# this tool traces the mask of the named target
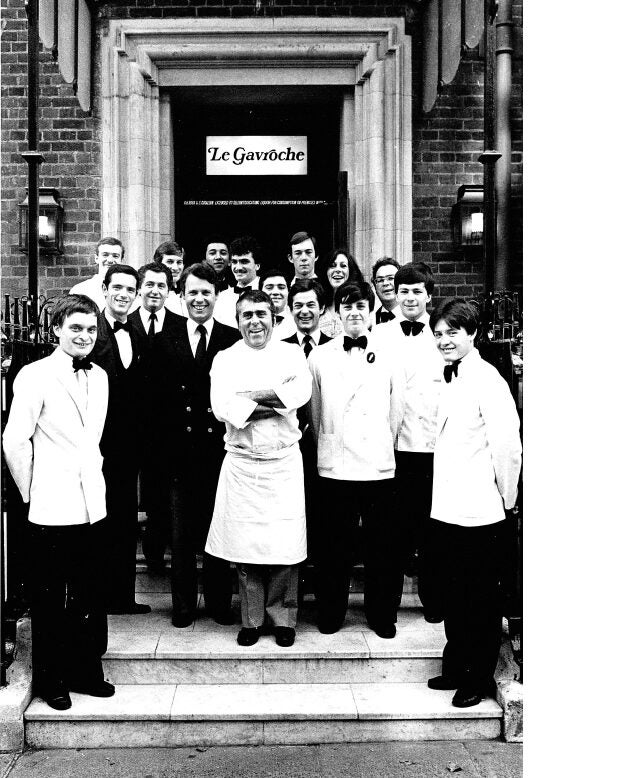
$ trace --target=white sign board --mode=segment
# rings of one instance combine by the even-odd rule
[[[307,175],[307,136],[206,136],[206,175],[267,175],[271,176],[286,175]]]

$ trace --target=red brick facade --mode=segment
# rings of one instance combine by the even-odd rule
[[[483,147],[483,61],[477,50],[465,53],[454,82],[443,88],[433,110],[425,116],[420,109],[421,2],[313,0],[135,0],[131,2],[93,3],[98,21],[105,18],[340,16],[404,16],[413,42],[413,236],[414,258],[430,261],[437,280],[436,297],[476,294],[484,286],[483,260],[466,261],[452,248],[449,216],[460,184],[482,183],[482,165],[476,160]],[[101,130],[99,101],[94,97],[92,115],[85,114],[78,105],[71,87],[63,82],[48,50],[40,51],[40,150],[46,160],[41,167],[41,186],[58,188],[64,208],[64,256],[40,258],[39,290],[48,296],[58,294],[93,272],[93,247],[101,235]],[[26,19],[23,0],[1,0],[3,24],[1,77],[2,161],[2,291],[18,295],[27,292],[27,257],[18,250],[18,204],[26,197],[27,167],[20,154],[26,150],[27,101],[26,97],[27,65]],[[515,0],[513,11],[515,21],[512,104],[512,213],[511,228],[512,286],[521,286],[522,231],[521,218],[522,175],[522,2]]]

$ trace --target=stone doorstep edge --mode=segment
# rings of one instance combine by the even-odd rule
[[[21,752],[24,747],[24,733],[25,729],[24,712],[32,698],[31,633],[31,622],[29,618],[22,618],[17,622],[16,631],[16,657],[7,670],[7,686],[0,688],[0,753]]]

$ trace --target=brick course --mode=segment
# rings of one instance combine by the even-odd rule
[[[430,262],[437,279],[434,302],[445,296],[477,294],[484,286],[484,269],[481,257],[463,258],[451,245],[450,214],[460,184],[482,183],[482,165],[476,160],[483,147],[483,62],[477,50],[464,53],[455,81],[442,89],[433,111],[424,116],[420,109],[421,57],[420,2],[316,0],[132,0],[128,2],[96,2],[98,19],[191,17],[212,18],[309,16],[404,16],[414,43],[413,60],[413,258]],[[70,86],[63,82],[49,51],[40,48],[40,149],[47,159],[41,167],[41,185],[59,189],[64,208],[63,257],[41,257],[39,283],[42,294],[58,295],[82,278],[93,274],[93,246],[101,236],[100,213],[101,206],[100,105],[95,99],[91,115],[82,112]],[[26,291],[26,257],[18,249],[17,205],[26,197],[27,167],[20,154],[26,149],[27,98],[26,93],[26,21],[23,0],[0,0],[3,21],[1,73],[2,169],[2,292],[21,294]],[[522,1],[513,2],[514,27],[512,154],[512,285],[520,287],[522,279]]]

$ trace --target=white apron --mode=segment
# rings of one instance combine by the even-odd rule
[[[304,502],[304,485],[302,459],[298,444],[285,448],[281,457],[259,458],[238,453],[227,452],[221,468],[212,520],[205,549],[207,553],[230,561],[257,564],[294,565],[306,559],[306,524]]]

